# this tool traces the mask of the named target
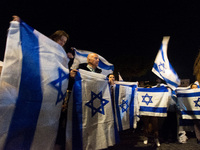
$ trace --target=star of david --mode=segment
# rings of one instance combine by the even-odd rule
[[[164,63],[159,62],[161,63],[158,65],[159,71],[165,73],[165,68]]]
[[[195,102],[194,100],[195,106],[196,107],[200,107],[200,98],[198,98]]]
[[[146,95],[141,97],[143,98],[142,102],[144,102],[148,105],[150,103],[154,103],[152,101],[152,97],[154,96],[149,96],[146,92]],[[148,99],[148,100],[147,101],[147,99]]]
[[[109,103],[109,101],[105,99],[102,98],[102,91],[98,93],[100,94],[95,94],[95,93],[91,91],[91,100],[85,104],[87,106],[92,109],[92,117],[98,112],[104,115],[105,114],[104,110],[104,106],[108,103]],[[100,102],[100,106],[98,107],[93,106],[98,103],[99,102]]]
[[[58,91],[58,92],[56,104],[64,99],[66,93],[63,93],[62,90],[62,81],[67,79],[68,77],[69,79],[69,74],[67,74],[60,68],[58,68],[58,75],[59,75],[58,79],[55,80],[49,83]]]
[[[124,101],[126,100],[122,100],[122,104],[121,102],[120,106],[122,109],[122,113],[127,111],[127,110],[129,106],[128,104],[128,100]]]

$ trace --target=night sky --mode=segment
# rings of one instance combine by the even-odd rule
[[[17,15],[25,22],[29,25],[45,35],[49,36],[58,29],[64,30],[71,36],[67,47],[74,47],[95,52],[107,59],[111,64],[114,58],[118,58],[127,55],[149,60],[153,65],[154,61],[161,44],[163,36],[170,36],[170,40],[168,46],[168,57],[172,65],[180,78],[188,78],[194,81],[193,70],[194,61],[199,51],[200,41],[200,6],[197,1],[193,2],[193,1],[162,1],[156,2],[140,0],[136,1],[132,0],[131,1],[119,0],[114,1],[112,0],[76,0],[54,1],[37,1],[30,2],[27,0],[18,0],[11,2],[2,0],[0,7],[0,21],[1,25],[0,32],[0,60],[3,60],[6,41],[7,31],[9,27],[9,23],[12,19],[12,15]],[[151,71],[152,66],[149,70]],[[153,73],[148,73],[149,75]]]

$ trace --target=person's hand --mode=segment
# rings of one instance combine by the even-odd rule
[[[16,21],[20,22],[20,17],[13,15],[15,16],[11,16],[13,17],[13,21]]]
[[[75,78],[76,74],[78,71],[79,70],[73,69],[70,71],[70,77]]]
[[[114,80],[110,79],[109,80],[110,85],[114,85]]]

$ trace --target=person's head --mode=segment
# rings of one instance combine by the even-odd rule
[[[149,84],[146,84],[144,88],[151,88],[153,87]]]
[[[65,31],[61,30],[57,30],[57,31],[53,33],[50,37],[52,40],[56,42],[63,47],[69,39],[69,36]]]
[[[115,77],[113,73],[109,74],[108,76],[109,82],[110,80],[115,81]]]
[[[197,89],[198,88],[197,84],[194,84],[194,83],[190,85],[190,88],[193,89]]]
[[[74,56],[71,52],[67,52],[67,56],[69,59],[73,59],[74,57]]]
[[[90,53],[89,55],[88,53],[87,60],[88,65],[89,65],[93,68],[95,69],[95,67],[96,69],[99,63],[99,56],[95,53]]]

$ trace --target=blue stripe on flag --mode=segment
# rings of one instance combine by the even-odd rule
[[[116,85],[115,90],[115,96],[116,110],[117,117],[118,121],[119,131],[122,131],[123,130],[122,125],[121,117],[120,112],[118,98],[119,100],[119,86],[121,85]]]
[[[165,107],[150,107],[140,106],[140,111],[152,112],[163,113],[167,113],[167,108]]]
[[[159,69],[158,69],[158,65],[155,62],[153,67],[156,70],[163,79],[163,80],[165,80],[165,82],[175,87],[179,86],[176,83],[162,76],[160,73]],[[172,72],[175,72],[174,68]],[[171,66],[171,65],[170,66]],[[171,68],[171,67],[170,67]]]
[[[37,124],[38,117],[40,112],[42,101],[42,94],[40,74],[39,51],[39,43],[37,37],[33,33],[34,29],[25,24],[26,23],[20,22],[20,35],[22,50],[23,59],[22,61],[22,65],[21,80],[19,90],[19,94],[16,102],[16,106],[10,125],[4,149],[9,149],[10,146],[15,149],[30,149],[33,139]]]
[[[133,128],[134,118],[134,98],[135,88],[138,86],[134,85],[132,88],[131,103],[130,101],[129,113],[130,119],[129,117],[130,124],[130,128]]]
[[[107,65],[100,60],[99,61],[99,65],[98,66],[103,69],[107,70],[111,70],[114,71],[114,66],[113,65],[111,66]]]
[[[87,59],[88,54],[83,54],[79,52],[76,50],[76,54],[82,56],[82,57],[86,57]]]
[[[160,49],[163,61],[165,62],[163,49],[163,44],[162,44]]]
[[[73,89],[73,114],[72,123],[73,121],[72,128],[72,136],[73,134],[72,141],[72,149],[78,150],[82,150],[83,149],[82,144],[83,146],[82,135],[82,84],[81,77],[79,72],[77,72]]]
[[[200,96],[200,92],[195,92],[197,93],[179,93],[178,92],[177,97],[199,97]]]
[[[138,92],[168,92],[168,89],[166,87],[162,86],[161,87],[149,88],[138,88]]]
[[[200,115],[200,111],[181,111],[182,115]]]

